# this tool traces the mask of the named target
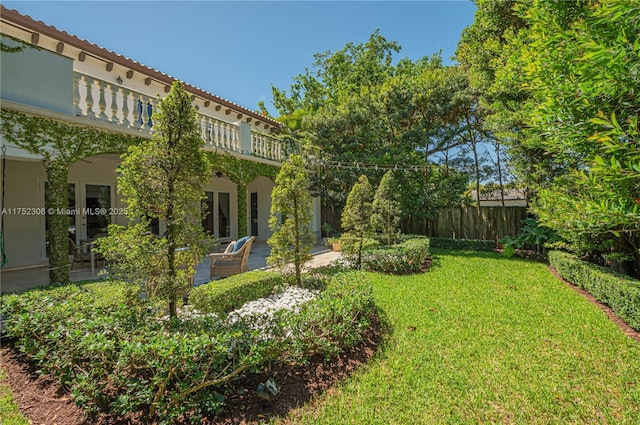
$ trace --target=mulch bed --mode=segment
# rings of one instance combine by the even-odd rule
[[[301,406],[347,377],[362,365],[369,361],[376,352],[381,336],[381,329],[376,317],[373,325],[366,334],[363,342],[350,350],[334,357],[328,361],[322,356],[315,356],[304,365],[278,364],[260,374],[247,374],[229,384],[229,393],[226,398],[226,406],[218,416],[206,419],[202,424],[256,424],[277,416],[284,416],[291,410]],[[7,346],[0,349],[1,366],[7,371],[7,380],[13,392],[13,399],[32,425],[150,425],[154,423],[132,415],[125,418],[101,415],[95,418],[88,418],[81,409],[75,405],[70,395],[61,389],[57,381],[46,375],[38,376],[35,371],[20,355],[14,348]],[[257,397],[255,390],[260,382],[264,382],[269,378],[273,378],[280,387],[280,393],[274,401],[266,402]]]

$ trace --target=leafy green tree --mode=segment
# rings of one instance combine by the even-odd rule
[[[542,223],[556,230],[568,240],[604,241],[601,246],[591,246],[606,256],[635,258],[634,271],[622,266],[621,271],[638,274],[640,221],[640,138],[638,129],[640,81],[636,77],[640,52],[640,36],[638,29],[640,6],[635,2],[557,3],[536,2],[526,15],[531,25],[526,53],[522,59],[537,102],[530,116],[530,125],[556,166],[566,172],[551,180],[541,189],[536,210]]]
[[[372,205],[371,225],[375,230],[381,234],[387,245],[391,245],[398,235],[401,216],[401,210],[400,193],[392,170],[389,170],[383,177],[375,193]]]
[[[131,147],[123,157],[119,170],[118,187],[128,207],[128,214],[132,225],[127,230],[115,225],[110,226],[110,235],[104,243],[103,252],[108,256],[114,257],[116,267],[120,265],[131,273],[136,270],[135,265],[127,264],[128,257],[140,266],[131,278],[139,282],[146,281],[149,295],[154,295],[168,302],[170,317],[176,317],[177,298],[189,289],[187,276],[192,274],[197,259],[201,256],[206,238],[201,223],[201,202],[203,186],[211,179],[211,168],[204,150],[194,107],[182,82],[177,81],[172,84],[171,92],[160,101],[153,115],[154,131],[152,139]],[[165,238],[144,237],[143,227],[151,219],[161,219],[166,225]],[[136,248],[138,239],[145,248],[134,257],[123,254]]]
[[[294,263],[296,284],[300,285],[303,264],[311,258],[310,251],[315,239],[311,226],[313,206],[312,198],[308,189],[310,182],[304,164],[300,155],[290,155],[289,160],[284,163],[276,178],[275,186],[272,192],[272,202],[269,223],[270,227],[274,232],[267,242],[271,247],[271,252],[267,260],[269,264],[282,267],[290,263]]]
[[[413,61],[404,58],[394,65],[393,55],[401,49],[396,42],[388,41],[376,30],[366,43],[358,44],[349,43],[340,51],[317,54],[313,66],[304,73],[296,77],[288,92],[273,87],[274,103],[286,125],[299,133],[319,164],[312,178],[312,190],[320,195],[327,206],[339,215],[346,202],[346,195],[361,174],[365,173],[372,182],[378,182],[387,167],[360,169],[355,164],[414,165],[424,171],[420,180],[425,199],[428,183],[431,158],[437,152],[464,143],[462,139],[451,136],[446,144],[444,140],[451,135],[440,129],[448,126],[454,121],[456,102],[451,95],[464,84],[464,76],[443,65],[440,57],[436,55]],[[403,205],[406,214],[420,216],[424,214],[424,205],[408,203]],[[414,191],[415,180],[403,180],[399,189],[404,192]],[[403,195],[403,200],[412,198]]]
[[[374,195],[372,187],[368,179],[365,175],[361,175],[353,186],[347,198],[345,207],[341,218],[343,229],[349,234],[354,236],[357,240],[357,267],[359,268],[361,264],[363,243],[365,237],[371,233],[371,211],[373,196]]]
[[[572,243],[573,249],[594,258],[635,258],[635,264],[622,271],[638,272],[638,253],[640,222],[639,198],[638,109],[637,94],[640,87],[636,76],[639,48],[637,24],[640,13],[640,6],[633,2],[598,2],[576,1],[557,2],[516,0],[504,1],[478,0],[474,24],[464,32],[458,48],[457,58],[469,72],[471,84],[479,93],[481,107],[487,110],[485,125],[507,148],[514,171],[537,196],[533,208],[541,223],[552,228]]]

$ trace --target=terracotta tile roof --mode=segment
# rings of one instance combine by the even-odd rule
[[[29,16],[20,14],[17,10],[8,9],[0,4],[0,16],[2,20],[8,21],[30,31],[45,35],[82,50],[91,55],[128,68],[145,75],[169,86],[176,78],[109,50],[49,25],[41,21],[36,21]],[[184,82],[186,89],[191,93],[202,98],[216,103],[252,117],[257,120],[267,123],[278,128],[282,127],[281,123],[235,103],[199,88]]]

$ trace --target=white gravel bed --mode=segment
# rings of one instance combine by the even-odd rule
[[[299,306],[318,297],[319,291],[306,289],[297,287],[289,287],[284,292],[272,295],[267,298],[263,298],[245,303],[242,307],[231,312],[227,318],[227,322],[231,324],[241,320],[246,322],[247,319],[268,316],[270,319],[276,311],[286,310],[298,312]]]
[[[315,299],[319,296],[320,291],[316,290],[312,290],[296,287],[288,287],[284,292],[278,293],[265,298],[261,298],[256,300],[247,302],[241,307],[229,313],[225,321],[227,325],[232,325],[240,322],[251,329],[262,329],[266,331],[270,326],[275,313],[279,311],[285,310],[298,312],[301,305]],[[178,309],[178,318],[182,321],[188,321],[204,316],[217,317],[216,313],[205,314],[201,313],[191,305],[187,305]],[[160,318],[160,320],[169,320],[169,315]]]

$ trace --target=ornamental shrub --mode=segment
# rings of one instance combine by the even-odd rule
[[[283,311],[275,315],[267,330],[254,330],[241,321],[228,322],[219,305],[229,310],[246,300],[268,295],[283,281],[276,273],[251,272],[200,287],[192,293],[202,308],[219,314],[180,313],[177,318],[160,318],[158,304],[148,298],[129,305],[128,283],[101,283],[67,286],[2,296],[0,311],[4,320],[4,336],[13,339],[17,348],[44,373],[49,373],[70,389],[77,404],[90,412],[104,412],[120,416],[136,412],[154,422],[171,423],[186,419],[198,422],[205,416],[213,416],[223,405],[226,382],[241,374],[260,370],[269,362],[295,359],[303,361],[312,354],[331,355],[360,342],[371,321],[374,310],[371,289],[365,275],[339,274],[318,286],[326,288],[317,299],[302,305],[295,311]],[[322,274],[310,280],[322,280]]]
[[[286,346],[290,347],[283,355],[283,360],[299,360],[307,358],[315,354],[321,354],[328,357],[350,347],[362,341],[364,333],[369,329],[375,309],[372,288],[363,272],[351,271],[334,275],[318,299],[303,305],[299,312],[288,312],[281,316],[282,327],[288,336]]]
[[[410,239],[405,239],[405,241],[389,247],[383,247],[363,252],[361,262],[361,267],[363,270],[393,274],[407,274],[418,273],[424,270],[430,257],[429,249],[430,247],[430,239],[423,236],[415,236]],[[344,261],[349,267],[356,268],[356,259],[352,256],[345,256]]]
[[[616,314],[630,326],[640,331],[640,281],[612,271],[603,267],[583,261],[572,255],[561,251],[550,251],[548,255],[550,264],[558,273],[562,277],[573,284],[582,288],[591,294],[598,300],[610,306]]]
[[[263,271],[251,271],[208,283],[197,287],[192,290],[189,297],[189,301],[199,312],[208,313],[225,314],[241,306],[248,301],[269,296],[273,293],[275,288],[283,284],[283,279],[281,274]]]
[[[495,242],[491,240],[461,239],[439,238],[430,238],[431,242],[431,247],[435,248],[451,250],[485,251],[491,252],[495,250]]]
[[[342,252],[348,254],[355,254],[359,253],[360,243],[362,243],[362,252],[380,247],[381,243],[377,240],[372,238],[364,237],[361,239],[357,236],[351,233],[345,233],[340,237],[341,249]]]

